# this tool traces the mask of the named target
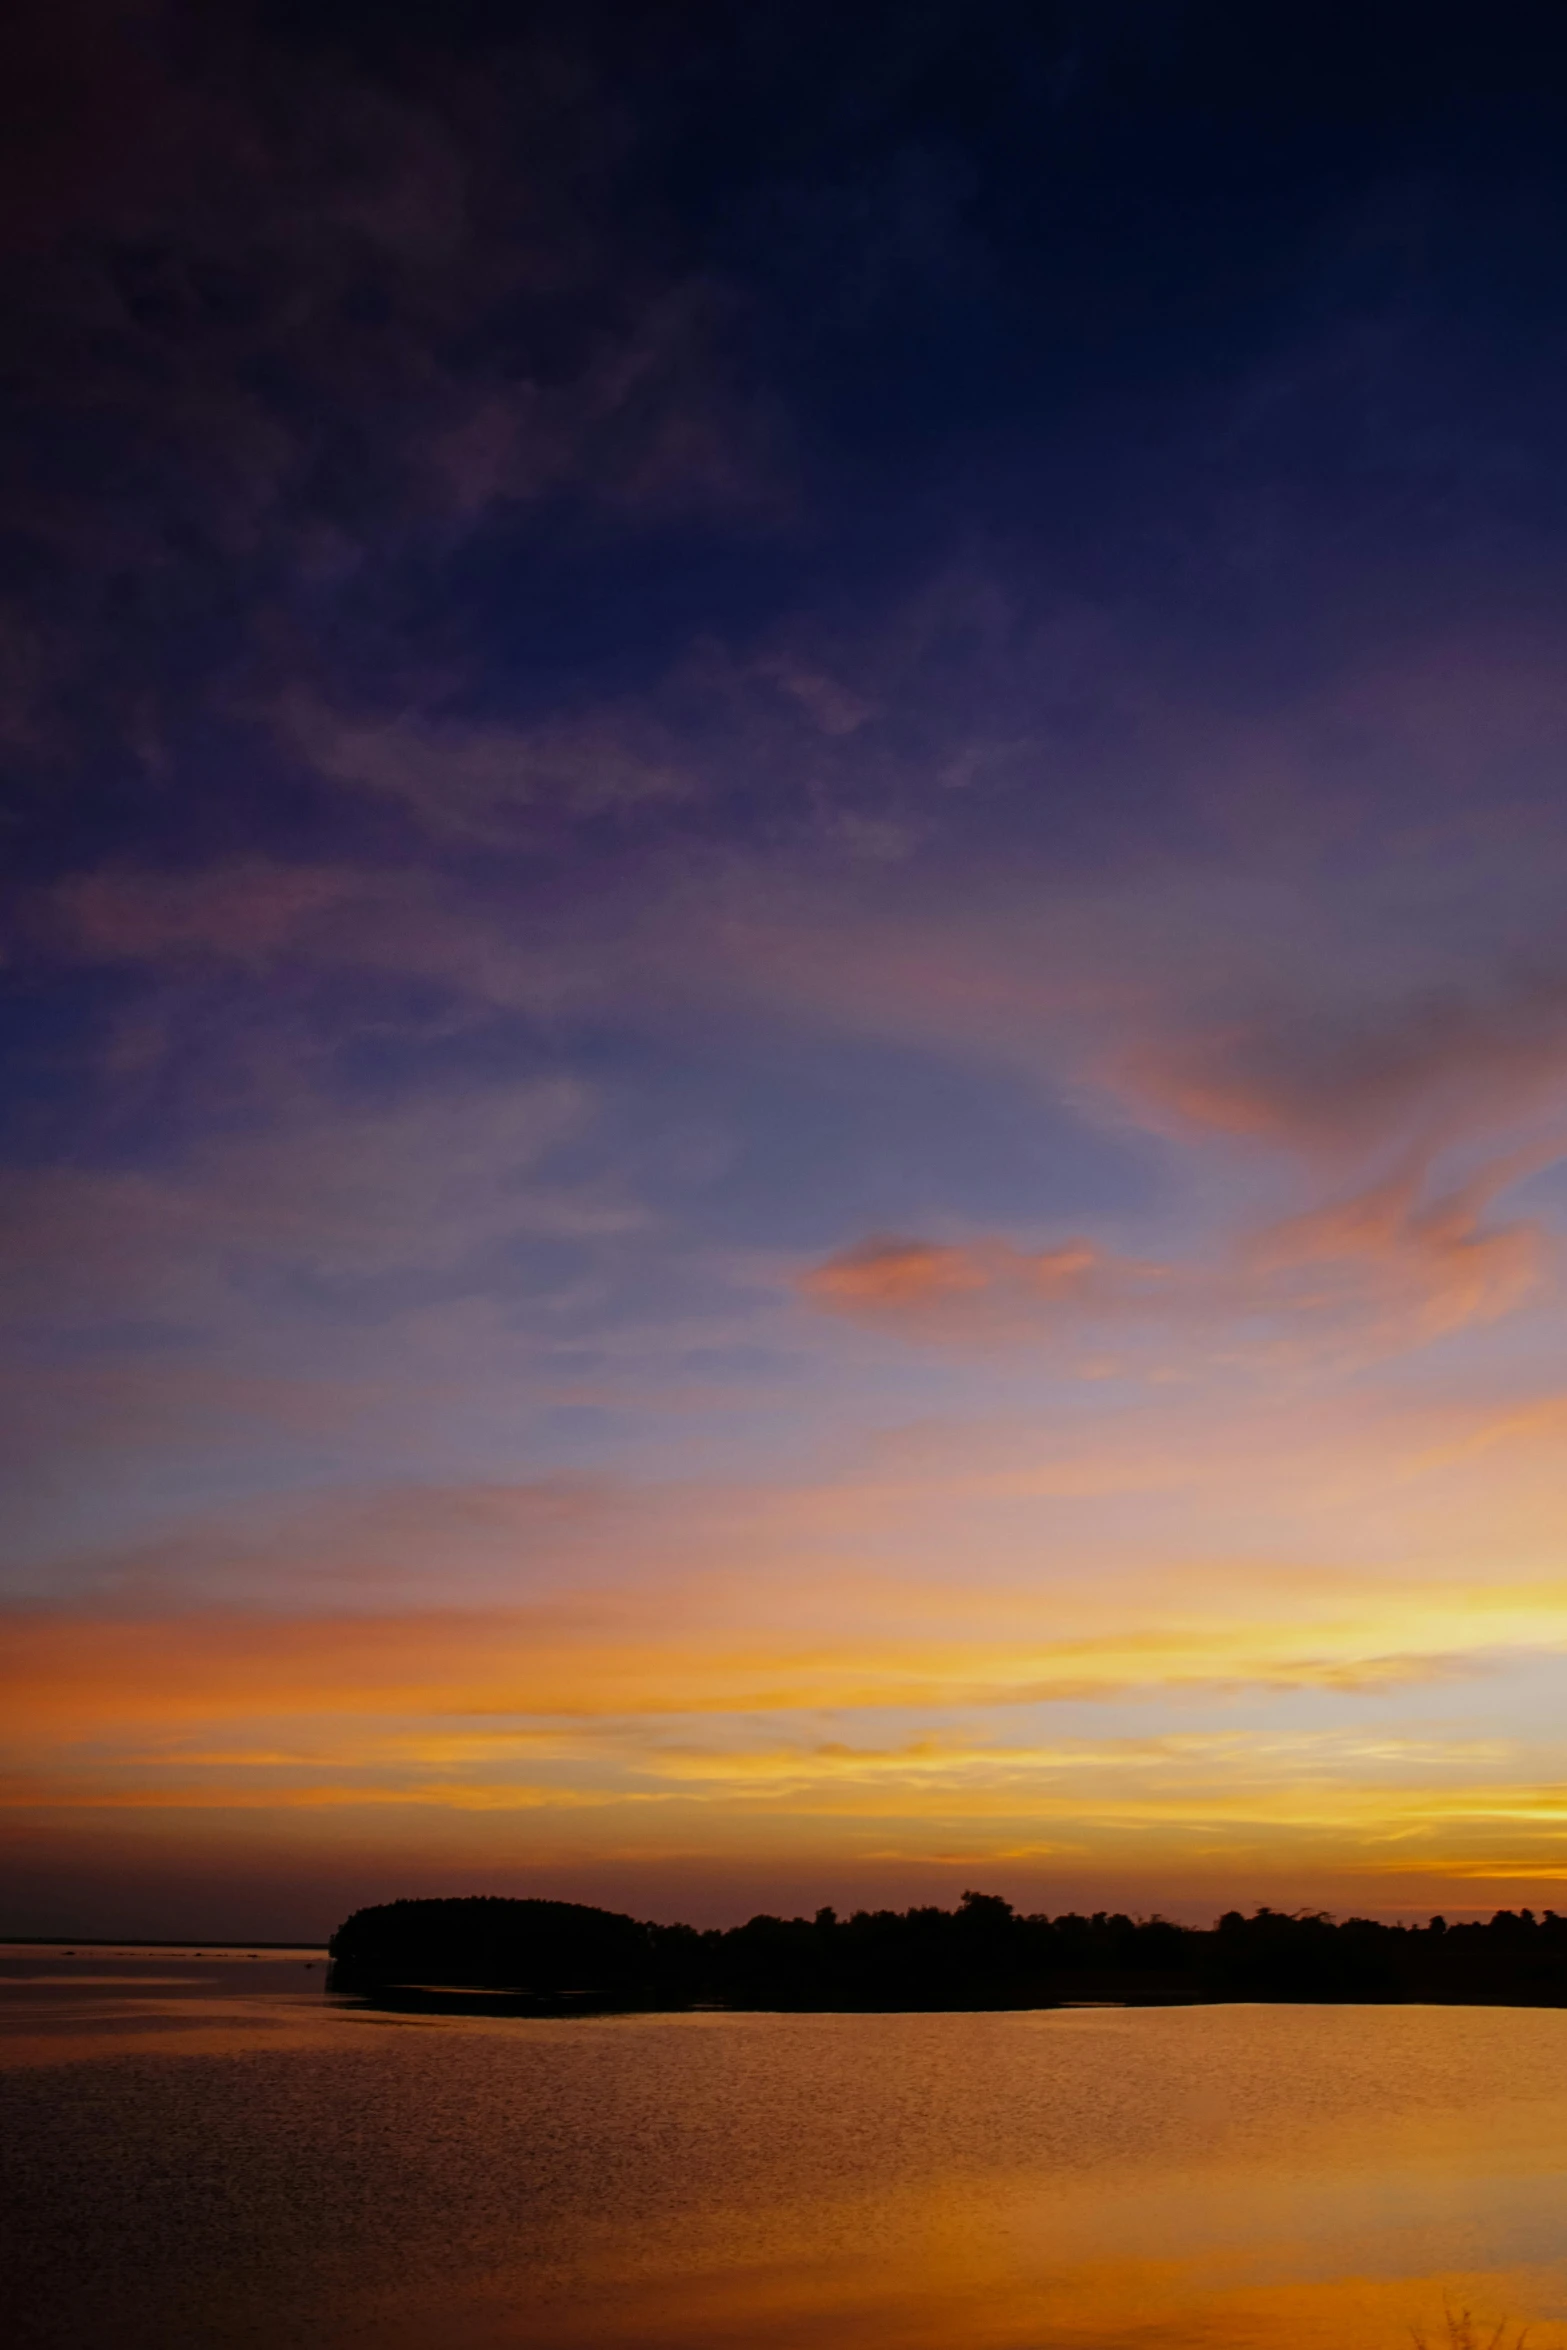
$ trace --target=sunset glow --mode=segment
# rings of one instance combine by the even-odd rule
[[[1196,36],[1146,80],[1118,10],[1026,89],[999,31],[973,95],[953,14],[912,12],[888,51],[833,29],[691,35],[679,10],[590,37],[542,10],[497,52],[426,30],[417,54],[267,13],[202,45],[160,10],[78,9],[25,44],[53,99],[0,252],[26,324],[15,588],[5,609],[9,1138],[0,1174],[6,1511],[0,1619],[0,1848],[7,1932],[321,1935],[355,1904],[432,1891],[541,1892],[694,1921],[995,1891],[1031,1910],[1317,1905],[1393,1918],[1567,1905],[1567,857],[1559,351],[1533,288],[1558,272],[1567,188],[1549,119],[1427,110],[1419,73],[1364,133],[1307,73],[1234,85]]]

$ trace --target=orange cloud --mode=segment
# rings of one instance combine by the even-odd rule
[[[1143,1284],[1151,1297],[1170,1277],[1165,1267],[1114,1257],[1085,1240],[1074,1239],[1053,1248],[1028,1252],[1000,1240],[957,1246],[885,1236],[870,1238],[809,1272],[801,1283],[806,1295],[835,1310],[870,1313],[937,1310],[963,1300],[993,1299],[1006,1290],[1046,1310],[1119,1304]]]
[[[1543,1153],[1489,1165],[1456,1189],[1422,1205],[1419,1173],[1396,1176],[1343,1201],[1276,1225],[1250,1243],[1245,1253],[1250,1268],[1264,1279],[1302,1280],[1299,1298],[1312,1310],[1360,1295],[1385,1315],[1403,1315],[1418,1338],[1497,1319],[1514,1310],[1543,1284],[1550,1250],[1542,1227],[1532,1223],[1486,1228],[1480,1222],[1486,1206],[1507,1184],[1539,1164]]]
[[[254,1751],[309,1760],[328,1724],[384,1722],[460,1740],[467,1761],[485,1763],[472,1739],[528,1737],[528,1752],[570,1762],[584,1728],[616,1721],[878,1710],[1013,1706],[1183,1689],[1371,1689],[1430,1682],[1467,1669],[1477,1652],[1523,1646],[1567,1648],[1567,1586],[1518,1578],[1479,1589],[1444,1581],[1289,1578],[1274,1592],[1265,1573],[1237,1567],[1227,1574],[1162,1580],[933,1584],[846,1570],[749,1580],[724,1572],[583,1595],[568,1605],[333,1613],[211,1607],[170,1614],[14,1608],[0,1617],[0,1717],[15,1755],[120,1734],[187,1741],[224,1725]]]
[[[1470,1615],[1423,1659],[1382,1649],[1383,1625],[1353,1620],[1303,1643],[1299,1626],[1273,1624],[1140,1627],[1054,1640],[1029,1620],[1049,1606],[1015,1600],[1013,1625],[984,1639],[878,1631],[790,1639],[786,1630],[664,1635],[637,1624],[634,1603],[623,1627],[571,1624],[548,1612],[282,1617],[235,1610],[166,1618],[13,1613],[0,1646],[0,1705],[13,1737],[86,1736],[126,1726],[374,1715],[591,1717],[992,1703],[1099,1697],[1180,1684],[1339,1686],[1441,1673],[1447,1644],[1460,1651],[1476,1637]]]
[[[1423,1202],[1421,1173],[1403,1174],[1254,1234],[1218,1263],[1177,1266],[1118,1256],[1081,1237],[1033,1252],[996,1238],[951,1244],[894,1236],[872,1236],[805,1272],[799,1286],[809,1301],[831,1312],[905,1328],[919,1335],[962,1339],[1047,1332],[1064,1324],[1175,1325],[1185,1337],[1203,1335],[1212,1349],[1392,1349],[1500,1318],[1524,1304],[1543,1287],[1551,1257],[1546,1235],[1536,1223],[1486,1227],[1482,1213],[1503,1186],[1540,1162],[1536,1155],[1492,1165],[1447,1194]]]
[[[1061,1643],[895,1641],[772,1655],[700,1638],[634,1641],[520,1616],[297,1620],[215,1614],[154,1623],[35,1616],[12,1628],[0,1692],[14,1753],[0,1780],[8,1841],[34,1818],[140,1820],[195,1837],[214,1815],[297,1823],[293,1833],[321,1852],[359,1815],[386,1824],[405,1848],[461,1857],[483,1821],[514,1822],[528,1853],[640,1865],[667,1853],[885,1858],[891,1832],[920,1864],[1069,1856],[1074,1865],[1185,1874],[1239,1867],[1381,1870],[1389,1876],[1552,1875],[1567,1848],[1567,1789],[1558,1752],[1511,1739],[1391,1728],[1377,1715],[1331,1730],[1270,1725],[1251,1712],[1233,1728],[1058,1736],[1019,1708],[1052,1697],[1248,1685],[1255,1690],[1383,1688],[1437,1680],[1469,1663],[1455,1642],[1478,1631],[1475,1607],[1417,1594],[1386,1610],[1382,1621],[1319,1622],[1310,1655],[1292,1624],[1218,1622]],[[1497,1595],[1491,1631],[1567,1640],[1567,1597]],[[1422,1655],[1371,1652],[1399,1614],[1447,1645]]]

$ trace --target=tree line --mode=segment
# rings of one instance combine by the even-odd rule
[[[786,1918],[763,1914],[729,1930],[658,1924],[582,1904],[485,1896],[391,1902],[355,1912],[332,1938],[331,1989],[369,1994],[407,1993],[404,2004],[439,2005],[476,1993],[525,2012],[615,2007],[864,2010],[1014,2008],[1099,1999],[1154,2003],[1188,2000],[1491,2001],[1567,2005],[1567,1917],[1502,1909],[1487,1922],[1396,1924],[1306,1910],[1227,1912],[1209,1929],[1116,1913],[1029,1915],[996,1895],[966,1891],[956,1909],[927,1906]]]

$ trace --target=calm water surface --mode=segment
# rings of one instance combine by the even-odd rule
[[[327,1999],[318,1955],[18,1950],[0,1950],[0,2178],[5,2232],[0,2331],[21,2350],[324,2350],[370,2344],[386,2350],[925,2350],[1178,2350],[1185,2345],[1409,2350],[1412,2327],[1442,2337],[1444,2306],[1534,2322],[1531,2350],[1567,2345],[1567,2012],[1493,2009],[1239,2007],[880,2017],[698,2016],[548,2021],[386,2018]]]

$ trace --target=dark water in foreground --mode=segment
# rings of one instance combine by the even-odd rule
[[[1240,2007],[883,2016],[708,2015],[552,2021],[387,2018],[328,2001],[303,1959],[0,1949],[0,2178],[5,2226],[0,2331],[21,2350],[335,2350],[338,2344],[397,2350],[900,2350],[1172,2350],[1195,2344],[1409,2350],[1411,2326],[1442,2337],[1444,2305],[1535,2322],[1532,2350],[1567,2342],[1567,2011],[1499,2009]]]

